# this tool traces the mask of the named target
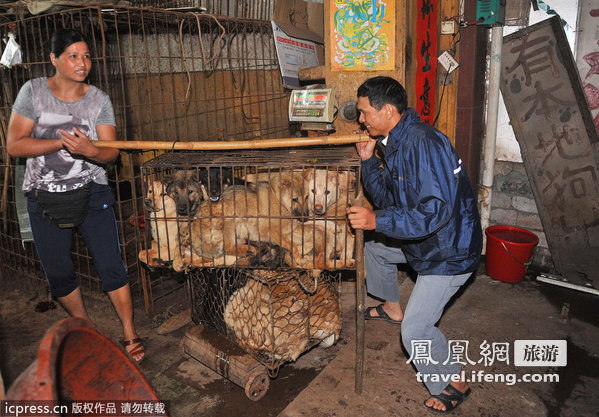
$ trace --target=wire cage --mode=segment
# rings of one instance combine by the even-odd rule
[[[129,2],[131,6],[140,7],[152,7],[165,9],[182,11],[187,10],[198,10],[216,15],[247,19],[267,20],[271,19],[274,6],[274,0],[254,1],[222,0],[218,1],[198,0],[135,0]]]
[[[29,79],[53,75],[54,70],[50,62],[47,41],[55,29],[64,27],[79,29],[87,39],[92,57],[92,69],[87,81],[109,94],[115,111],[118,139],[124,140],[185,141],[218,140],[239,140],[289,136],[289,125],[285,109],[289,98],[282,83],[272,36],[268,2],[256,1],[244,2],[246,8],[261,11],[247,14],[232,6],[238,2],[220,2],[205,4],[206,14],[159,9],[155,7],[187,7],[186,2],[140,2],[140,7],[101,6],[87,7],[67,7],[60,11],[38,15],[0,24],[1,37],[13,32],[22,50],[22,64],[0,70],[0,116],[2,203],[2,225],[0,231],[0,254],[3,272],[15,273],[34,280],[43,280],[43,273],[32,244],[28,242],[22,220],[26,219],[20,186],[24,162],[7,154],[6,133],[12,105],[21,86]],[[131,278],[132,288],[145,298],[146,311],[150,312],[155,301],[182,286],[184,279],[173,279],[168,273],[140,270],[137,255],[144,239],[142,193],[140,167],[143,162],[156,157],[160,151],[122,151],[120,159],[107,167],[109,182],[116,196],[115,207],[123,256]],[[73,257],[85,294],[101,293],[100,283],[81,237],[75,232],[73,243]]]
[[[338,340],[341,329],[341,314],[339,290],[340,273],[327,271],[314,278],[309,271],[229,268],[198,268],[189,272],[192,302],[192,319],[197,324],[208,325],[238,345],[266,367],[273,377],[283,363],[296,360],[302,353],[319,344],[323,347],[330,347]]]
[[[254,150],[241,154],[222,152],[186,153],[167,153],[145,163],[142,168],[145,189],[146,223],[151,225],[151,235],[147,234],[145,249],[139,252],[139,259],[150,267],[168,265],[178,272],[189,268],[231,266],[246,268],[306,269],[319,270],[354,269],[354,236],[347,223],[346,216],[347,207],[359,198],[359,163],[354,147]]]

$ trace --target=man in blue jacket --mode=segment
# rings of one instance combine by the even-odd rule
[[[470,392],[467,383],[459,379],[460,365],[450,352],[447,339],[436,326],[446,304],[477,268],[482,248],[481,225],[474,194],[461,160],[447,137],[430,125],[423,123],[415,110],[407,107],[407,94],[400,82],[388,77],[377,77],[366,80],[358,89],[359,120],[371,140],[356,144],[362,163],[362,179],[364,187],[376,209],[354,206],[348,209],[348,218],[353,228],[376,231],[385,238],[366,242],[364,250],[367,288],[369,293],[384,300],[383,304],[365,310],[365,318],[383,320],[401,325],[402,342],[418,371],[418,379],[424,382],[432,396],[424,402],[425,406],[435,412],[448,413],[466,399]],[[419,274],[404,313],[400,306],[397,267],[401,263],[406,263]],[[425,356],[414,355],[415,348],[423,346],[429,350]],[[374,151],[378,143],[380,158]]]

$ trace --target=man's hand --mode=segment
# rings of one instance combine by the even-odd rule
[[[92,144],[92,140],[82,132],[76,128],[73,128],[73,135],[64,130],[60,130],[62,145],[72,154],[81,155],[91,159],[98,155],[98,149]]]
[[[365,134],[370,138],[369,141],[361,142],[356,142],[356,148],[361,159],[366,160],[370,158],[373,154],[377,141],[371,137],[366,130],[357,130],[353,133],[360,134]]]
[[[374,211],[369,208],[360,206],[350,206],[347,211],[348,215],[348,219],[353,229],[370,230],[374,230],[376,227],[376,215]]]

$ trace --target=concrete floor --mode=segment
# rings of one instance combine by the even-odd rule
[[[530,276],[516,285],[497,281],[480,272],[469,283],[449,307],[439,325],[449,340],[467,340],[469,358],[476,363],[481,357],[481,343],[510,343],[509,362],[477,363],[465,367],[467,377],[481,370],[487,375],[512,374],[520,378],[525,374],[558,373],[559,382],[471,382],[472,395],[453,415],[466,416],[597,416],[599,408],[599,335],[598,328],[599,297],[535,282]],[[355,296],[353,284],[344,282],[342,287],[343,328],[339,344],[327,349],[317,347],[301,356],[295,363],[283,365],[278,376],[270,381],[270,387],[264,398],[256,402],[249,400],[242,389],[195,360],[179,353],[179,341],[192,324],[166,335],[158,335],[140,309],[135,313],[140,335],[145,339],[147,358],[140,367],[162,400],[169,400],[172,417],[205,416],[315,417],[376,416],[418,416],[427,414],[421,403],[429,396],[423,385],[417,382],[415,373],[399,343],[399,326],[378,321],[366,321],[366,345],[362,394],[355,394]],[[44,298],[14,287],[5,280],[2,285],[4,295],[0,301],[0,370],[7,387],[37,356],[37,349],[46,329],[67,315],[60,308],[36,313],[35,308]],[[515,367],[513,363],[513,342],[519,339],[568,339],[568,365],[560,368]],[[115,315],[107,309],[107,304],[94,302],[89,315],[116,340],[120,339],[120,327]],[[412,279],[406,278],[401,285],[402,300],[407,300],[413,287]],[[186,304],[185,295],[180,293],[173,303]],[[367,305],[376,305],[378,301],[368,298]],[[563,308],[567,302],[570,311]]]

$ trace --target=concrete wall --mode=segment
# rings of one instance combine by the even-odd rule
[[[540,218],[529,181],[523,164],[503,161],[495,161],[495,177],[490,221],[490,225],[506,225],[519,227],[535,233],[539,238],[539,243],[535,249],[532,261],[534,266],[546,272],[556,273]]]

